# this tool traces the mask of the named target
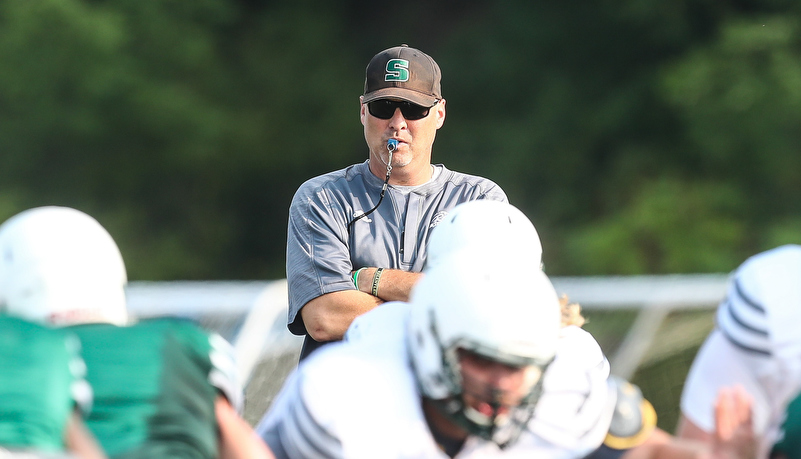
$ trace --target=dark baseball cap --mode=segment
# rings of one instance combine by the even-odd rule
[[[405,44],[387,49],[375,55],[367,65],[363,98],[364,103],[379,99],[395,98],[408,101],[426,107],[432,106],[441,98],[441,71],[436,62],[428,55],[419,50]]]

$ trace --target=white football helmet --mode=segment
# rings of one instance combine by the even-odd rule
[[[102,322],[124,325],[128,319],[124,288],[127,282],[126,270],[120,251],[109,233],[92,217],[72,208],[48,206],[35,208],[21,212],[0,225],[0,310],[5,310],[10,314],[33,321],[59,326],[81,323]]]
[[[477,200],[462,203],[454,207],[448,214],[431,232],[427,248],[426,270],[440,263],[442,259],[450,254],[460,250],[506,251],[527,259],[533,266],[541,267],[542,245],[538,234],[533,224],[519,209],[508,203],[489,200]]]
[[[560,326],[560,307],[558,297],[549,279],[538,267],[509,254],[469,253],[463,251],[444,258],[421,279],[412,291],[407,337],[411,360],[422,394],[433,402],[442,413],[472,433],[504,447],[516,441],[531,417],[540,394],[543,373],[555,355]],[[458,349],[471,351],[491,360],[518,367],[529,366],[533,369],[527,380],[528,394],[506,419],[484,418],[464,403],[462,395],[462,378],[458,356]]]

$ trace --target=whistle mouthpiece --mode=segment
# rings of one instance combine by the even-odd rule
[[[395,139],[389,139],[387,142],[387,150],[391,152],[396,150],[398,145],[398,141]]]

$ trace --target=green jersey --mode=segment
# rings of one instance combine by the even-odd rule
[[[801,459],[801,395],[799,395],[786,407],[786,417],[782,425],[782,439],[774,446],[772,455],[777,455],[785,457],[789,459]]]
[[[214,402],[220,390],[236,405],[240,399],[241,389],[233,376],[233,360],[224,340],[185,320],[173,319],[150,319],[125,328],[106,324],[93,324],[70,327],[81,339],[84,358],[88,368],[87,376],[95,391],[95,404],[86,423],[111,458],[216,458],[218,454],[218,440]]]
[[[80,345],[76,336],[64,330],[49,328],[9,316],[0,315],[0,445],[8,449],[31,450],[43,452],[64,452],[64,433],[69,417],[76,406],[86,409],[91,402],[91,391],[83,377],[86,368],[80,358]]]

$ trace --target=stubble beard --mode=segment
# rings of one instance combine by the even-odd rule
[[[393,152],[392,158],[392,162],[391,166],[394,168],[399,167],[403,167],[407,166],[412,162],[413,158],[413,154],[410,152]],[[380,160],[382,164],[386,166],[389,160],[389,155],[388,151],[383,151],[378,155]]]

